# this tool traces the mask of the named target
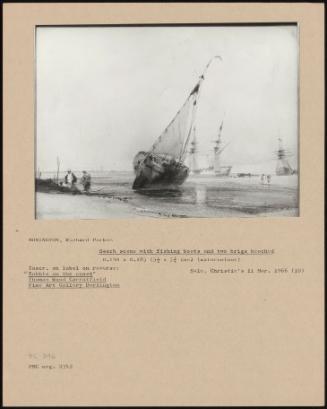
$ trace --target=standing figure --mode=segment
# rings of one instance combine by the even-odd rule
[[[265,180],[265,176],[263,173],[261,176],[261,184],[264,184]]]
[[[267,175],[267,184],[270,185],[271,179],[271,175],[269,175],[271,174]]]
[[[87,192],[90,190],[91,184],[91,178],[90,174],[85,171],[83,171],[83,175],[81,179],[81,182],[83,186],[84,191]]]
[[[65,180],[65,184],[69,186],[70,188],[74,188],[77,181],[77,178],[73,172],[69,169],[66,174],[64,180]]]

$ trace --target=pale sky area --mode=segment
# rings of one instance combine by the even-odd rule
[[[131,170],[133,158],[138,151],[149,149],[180,108],[195,85],[207,62],[215,55],[220,55],[224,61],[214,60],[207,73],[201,92],[196,120],[197,137],[203,157],[211,152],[220,123],[224,117],[223,141],[229,144],[222,156],[222,162],[240,168],[255,164],[270,164],[275,166],[274,155],[278,147],[278,136],[283,139],[284,146],[292,155],[288,160],[297,169],[298,119],[297,26],[243,27],[216,27],[46,27],[37,29],[36,50],[37,82],[37,151],[36,166],[42,171],[56,170],[57,155],[61,162],[61,169]]]

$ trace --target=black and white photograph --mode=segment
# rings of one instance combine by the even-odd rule
[[[35,208],[35,219],[203,218],[286,217],[299,217],[299,179],[298,142],[299,138],[298,85],[299,60],[298,51],[298,28],[297,24],[185,25],[37,26],[35,32]]]

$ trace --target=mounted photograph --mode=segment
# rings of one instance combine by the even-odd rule
[[[35,31],[35,89],[36,93],[35,120],[35,219],[201,218],[256,217],[299,217],[299,88],[298,26],[294,24],[184,25],[38,26]]]

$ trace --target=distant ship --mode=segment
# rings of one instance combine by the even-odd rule
[[[290,156],[283,147],[282,140],[281,138],[278,138],[279,143],[279,147],[277,151],[277,160],[276,171],[276,175],[279,176],[291,175],[296,173],[296,171],[292,168],[287,159],[287,156]]]
[[[230,165],[221,165],[221,155],[224,150],[229,144],[222,145],[222,137],[223,121],[222,121],[219,128],[217,140],[214,140],[213,156],[211,161],[208,161],[210,166],[203,168],[198,167],[198,154],[197,141],[195,131],[195,127],[194,130],[193,139],[192,139],[190,152],[191,160],[191,170],[192,174],[213,175],[217,177],[224,176],[229,176],[231,172],[232,166]]]
[[[217,139],[213,142],[215,142],[214,151],[214,172],[216,176],[229,176],[232,168],[232,166],[222,166],[221,163],[221,155],[224,150],[228,145],[229,144],[224,144],[226,145],[222,146],[222,138],[223,120],[220,126]]]
[[[133,161],[133,165],[135,173],[135,179],[133,185],[133,189],[138,189],[154,185],[180,185],[185,181],[190,172],[189,167],[184,164],[187,154],[187,150],[194,125],[200,89],[206,72],[212,61],[216,58],[222,59],[218,56],[215,56],[208,62],[202,75],[182,106],[175,116],[155,142],[149,151],[142,151],[138,152]]]
[[[190,157],[190,165],[191,173],[194,174],[202,174],[200,173],[204,170],[203,169],[199,167],[198,160],[198,146],[195,126],[193,129],[193,137],[190,146],[190,153],[189,151]]]

